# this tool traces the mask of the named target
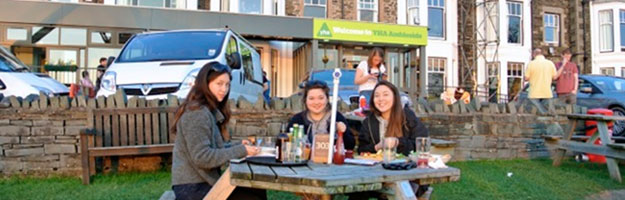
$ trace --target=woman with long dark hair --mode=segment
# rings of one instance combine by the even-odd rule
[[[178,109],[175,116],[175,125],[171,131],[177,134],[173,152],[172,179],[172,187],[177,199],[202,199],[221,176],[220,168],[229,162],[229,160],[258,154],[258,148],[249,145],[249,141],[245,141],[241,144],[234,144],[230,142],[230,136],[226,127],[231,117],[228,104],[231,76],[229,67],[216,62],[212,62],[203,66],[199,71],[193,86],[186,99]],[[246,188],[236,188],[228,199],[266,199],[265,191]]]
[[[389,76],[386,76],[386,69],[383,63],[384,59],[384,50],[378,47],[376,47],[371,50],[371,52],[366,61],[361,61],[357,67],[356,74],[354,80],[354,84],[359,86],[357,91],[361,92],[367,90],[372,90],[379,80],[387,80]]]
[[[364,152],[375,153],[383,148],[385,139],[387,139],[387,144],[397,148],[397,152],[408,156],[409,153],[415,149],[415,141],[416,137],[425,137],[429,136],[428,130],[412,110],[408,107],[402,108],[399,91],[393,84],[387,81],[381,81],[373,88],[373,93],[370,99],[371,109],[372,112],[363,120],[362,126],[358,138],[359,143],[358,152]],[[366,199],[370,197],[380,198],[380,193],[365,192],[350,195],[350,199]],[[422,195],[428,188],[421,186],[417,192],[417,196]]]
[[[303,94],[302,102],[304,105],[304,111],[296,114],[290,118],[288,127],[292,127],[294,124],[303,125],[309,143],[312,143],[314,134],[321,133],[329,133],[330,129],[330,125],[331,111],[329,101],[329,87],[325,82],[314,80],[306,83]],[[336,130],[344,133],[343,138],[345,149],[352,150],[355,145],[355,140],[352,134],[347,127],[347,119],[339,112],[337,112],[336,121]]]

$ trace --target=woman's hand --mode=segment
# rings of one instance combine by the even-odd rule
[[[244,145],[251,145],[252,144],[250,140],[244,139],[240,142]]]
[[[336,122],[336,127],[339,132],[345,133],[346,129],[347,129],[346,125],[342,122]]]
[[[261,150],[257,147],[249,145],[244,145],[246,149],[247,155],[248,156],[253,156],[257,155],[260,151]]]

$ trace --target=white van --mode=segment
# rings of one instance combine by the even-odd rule
[[[210,62],[216,61],[230,66],[232,70],[232,77],[230,99],[236,99],[242,96],[252,103],[256,102],[259,94],[263,92],[262,81],[262,70],[259,54],[253,46],[241,36],[229,29],[212,29],[210,30],[184,30],[144,33],[133,36],[126,44],[118,56],[108,68],[102,78],[101,88],[96,95],[101,96],[113,95],[117,90],[123,90],[128,97],[139,96],[149,99],[165,99],[170,94],[185,99],[190,90],[201,67]]]
[[[24,64],[5,48],[0,46],[0,95],[6,97],[13,96],[25,98],[30,95],[39,95],[40,92],[50,97],[57,96],[69,95],[69,89],[64,85],[47,75],[39,73],[33,73],[29,71],[28,67]]]

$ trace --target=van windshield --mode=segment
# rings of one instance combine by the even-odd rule
[[[6,58],[0,54],[0,72],[15,72],[16,70],[16,69],[13,63],[11,62]]]
[[[186,60],[213,59],[219,55],[226,32],[214,31],[197,31],[195,32],[176,32],[160,33],[139,35],[135,36],[123,50],[116,62],[145,62],[154,61],[177,60]]]

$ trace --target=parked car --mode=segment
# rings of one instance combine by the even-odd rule
[[[64,85],[52,78],[46,74],[30,72],[29,68],[12,54],[9,50],[3,47],[0,47],[0,94],[5,97],[13,96],[25,98],[31,94],[39,95],[40,92],[51,97],[54,96],[61,96],[69,94],[69,89]]]
[[[342,76],[341,76],[339,84],[339,93],[338,95],[339,99],[349,105],[355,103],[360,104],[361,99],[364,99],[367,104],[372,92],[373,91],[366,91],[358,92],[358,86],[354,84],[356,69],[341,69]],[[330,88],[330,95],[332,95],[333,89],[333,78],[332,74],[334,71],[334,69],[320,69],[312,71],[310,80],[320,80],[326,82]],[[402,92],[401,95],[401,100],[404,105],[412,105],[412,102],[407,94]],[[303,88],[304,84],[300,84],[300,88]]]
[[[257,101],[258,95],[263,91],[262,80],[262,70],[260,62],[260,57],[253,45],[236,33],[229,29],[213,29],[209,30],[184,30],[144,33],[133,36],[126,44],[108,68],[102,79],[101,88],[98,92],[97,96],[106,96],[114,94],[118,90],[122,90],[129,96],[138,96],[150,99],[164,99],[171,94],[185,99],[190,90],[201,67],[210,62],[219,62],[230,66],[232,70],[232,76],[230,98],[236,99],[242,96],[253,103]]]
[[[579,75],[579,85],[577,95],[577,105],[587,107],[588,109],[599,108],[604,108],[612,110],[615,116],[625,116],[625,78],[612,76],[600,75]],[[613,131],[614,135],[625,136],[625,121],[616,121],[614,124]],[[527,85],[520,94],[519,101],[527,98],[528,87]],[[552,87],[552,91],[554,91],[556,87]],[[554,97],[558,96],[554,92]]]

